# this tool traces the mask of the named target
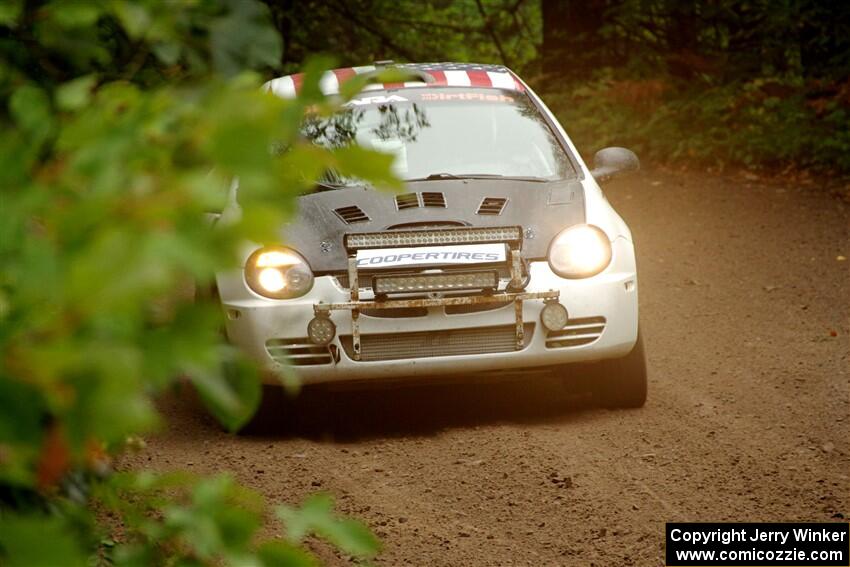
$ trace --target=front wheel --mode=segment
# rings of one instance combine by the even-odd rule
[[[600,406],[611,408],[639,408],[645,404],[647,395],[647,374],[643,341],[642,336],[639,331],[637,340],[632,350],[626,355],[620,358],[603,360],[595,363],[576,363],[555,368],[556,377],[571,391],[588,389]]]
[[[278,385],[261,384],[261,397],[255,412],[248,422],[243,425],[237,432],[240,435],[248,436],[257,435],[265,435],[283,431],[291,420],[291,413],[287,412],[290,399],[288,401],[284,388]]]
[[[604,360],[594,365],[593,372],[593,394],[602,406],[613,408],[638,408],[644,406],[647,396],[647,374],[645,354],[642,335],[638,331],[638,338],[632,350],[625,356],[620,358]]]

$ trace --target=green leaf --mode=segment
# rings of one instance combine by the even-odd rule
[[[12,116],[20,127],[38,139],[42,139],[52,130],[53,122],[49,99],[46,93],[38,87],[28,84],[20,87],[12,93],[9,104]]]
[[[344,175],[369,180],[377,186],[382,188],[401,189],[403,185],[402,181],[392,173],[391,167],[395,159],[394,155],[365,149],[356,145],[334,150],[334,156],[337,162],[337,170]]]
[[[42,435],[42,421],[45,408],[43,399],[35,387],[6,377],[0,377],[0,442],[10,442],[23,443],[35,445],[39,443]]]
[[[50,3],[48,6],[48,12],[51,18],[63,27],[74,28],[89,26],[93,25],[100,17],[103,11],[103,3],[92,0],[63,0]]]
[[[257,555],[265,566],[270,567],[315,567],[319,565],[317,559],[306,551],[281,541],[270,541],[261,545],[257,551]]]
[[[324,493],[317,493],[307,498],[300,509],[282,505],[276,509],[276,515],[284,522],[287,539],[293,543],[299,543],[313,531],[317,522],[323,522],[332,513],[333,503],[332,497]]]
[[[285,523],[288,540],[296,544],[311,533],[317,534],[347,553],[359,557],[369,557],[375,555],[380,549],[380,543],[365,525],[355,520],[337,517],[333,512],[333,498],[327,493],[317,493],[307,498],[300,509],[283,506],[277,508],[277,515]]]
[[[86,555],[81,548],[72,530],[57,517],[53,516],[25,515],[14,515],[7,512],[0,516],[0,547],[3,553],[3,566],[8,567],[54,567],[60,565],[64,567],[84,567],[88,565]]]
[[[97,80],[96,75],[87,75],[65,83],[58,88],[56,94],[56,101],[59,108],[65,110],[77,110],[87,105],[91,98],[92,90]]]
[[[258,408],[262,393],[259,376],[255,367],[240,359],[224,361],[220,372],[194,372],[189,377],[198,390],[207,409],[231,432],[237,431],[249,421]]]
[[[210,40],[213,63],[216,70],[226,76],[234,75],[246,69],[256,69],[264,66],[275,67],[280,63],[282,44],[280,36],[272,25],[266,7],[258,2],[252,2],[241,0],[231,0],[226,4],[230,7],[228,13],[214,22],[210,29]]]
[[[357,95],[364,89],[366,85],[373,81],[367,74],[357,74],[340,84],[339,88],[339,92],[343,100],[347,101],[353,98]]]
[[[308,104],[320,103],[325,101],[325,97],[320,88],[319,83],[326,70],[335,67],[337,61],[333,58],[328,56],[321,55],[312,57],[307,61],[302,70],[303,78],[301,88],[298,94],[298,100]]]
[[[372,73],[357,74],[339,85],[339,93],[345,101],[349,100],[361,92],[366,85],[373,83],[393,83],[410,81],[415,82],[423,81],[421,77],[411,73],[402,68],[397,68],[391,67]]]
[[[23,0],[10,0],[5,2],[0,3],[0,25],[12,26],[16,21],[20,14]]]
[[[158,415],[149,396],[142,388],[143,383],[130,373],[123,373],[119,367],[112,375],[98,377],[94,372],[79,377],[69,383],[76,397],[74,404],[65,415],[68,426],[68,433],[72,443],[80,450],[91,437],[107,442],[117,442],[134,433],[151,430],[158,422]],[[124,354],[114,351],[114,365],[121,366],[126,362],[118,358]]]
[[[222,542],[214,519],[191,508],[178,506],[167,507],[164,513],[164,525],[178,537],[189,544],[195,553],[202,559],[209,560],[222,549]]]
[[[359,557],[369,557],[374,555],[380,550],[380,545],[377,539],[363,523],[353,519],[340,519],[316,527],[316,532],[330,542],[349,554]]]
[[[151,16],[146,7],[141,2],[121,0],[113,3],[113,9],[118,18],[130,37],[135,39],[141,37],[150,29],[151,23]]]
[[[153,45],[152,50],[155,56],[163,63],[167,65],[173,65],[178,62],[182,51],[180,44],[173,42],[160,42]]]

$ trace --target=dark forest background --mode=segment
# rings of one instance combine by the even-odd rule
[[[819,0],[717,0],[689,2],[674,0],[436,0],[400,3],[388,0],[334,0],[320,1],[266,0],[283,41],[281,71],[296,71],[307,57],[320,51],[335,54],[341,65],[367,64],[376,60],[417,61],[459,60],[506,64],[530,81],[559,115],[581,150],[588,155],[609,144],[629,145],[645,159],[657,161],[697,161],[711,165],[779,169],[806,167],[850,172],[850,3]]]
[[[423,0],[409,3],[390,0],[262,0],[269,13],[260,13],[253,1],[201,1],[199,11],[214,14],[219,4],[230,5],[241,21],[234,29],[218,29],[214,49],[194,56],[192,66],[209,54],[223,70],[244,59],[269,77],[298,71],[315,54],[331,54],[339,66],[368,64],[378,60],[429,62],[450,60],[505,64],[529,81],[559,116],[586,157],[605,145],[631,146],[646,161],[699,163],[717,167],[736,166],[773,171],[812,169],[850,173],[850,3],[821,0],[582,0]],[[205,27],[174,19],[178,30],[198,36],[187,45],[150,51],[112,24],[100,22],[99,49],[109,49],[110,58],[98,67],[103,76],[142,81],[177,80],[185,68],[187,50],[200,49]],[[32,78],[40,83],[67,80],[92,62],[75,55],[87,37],[63,38],[49,54],[30,32],[38,27],[39,1],[24,2],[22,25],[8,40],[28,42],[31,50],[12,54],[32,68]],[[258,23],[270,14],[274,31]]]

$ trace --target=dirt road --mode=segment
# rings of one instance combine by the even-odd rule
[[[832,196],[790,183],[694,173],[652,172],[610,185],[608,196],[633,229],[639,257],[640,305],[650,369],[650,398],[644,410],[612,411],[595,408],[580,399],[564,402],[553,384],[412,387],[404,390],[337,393],[305,403],[300,424],[270,436],[244,438],[222,434],[191,399],[174,397],[162,402],[171,429],[150,441],[148,450],[130,459],[129,465],[208,472],[228,471],[272,500],[294,503],[318,488],[336,494],[341,510],[364,519],[385,543],[377,564],[430,566],[489,565],[663,565],[664,521],[833,521],[850,515],[850,262],[837,259],[850,256],[850,209]],[[314,548],[330,564],[348,563],[318,543]],[[325,408],[324,417],[310,419],[310,406]]]

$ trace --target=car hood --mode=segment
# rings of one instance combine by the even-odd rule
[[[584,193],[580,181],[535,182],[507,180],[438,180],[408,183],[401,194],[360,187],[318,192],[299,197],[296,217],[281,230],[281,240],[299,251],[317,274],[345,271],[347,266],[345,249],[342,244],[343,234],[436,227],[445,228],[457,227],[520,226],[524,229],[523,258],[530,259],[545,258],[551,240],[560,230],[585,221]]]

